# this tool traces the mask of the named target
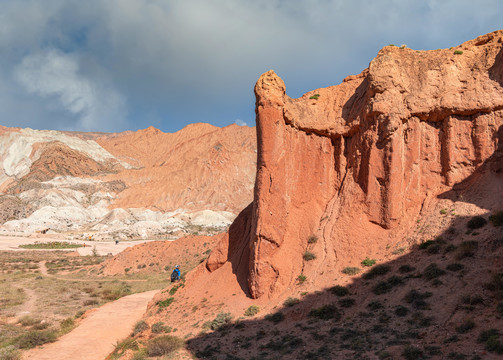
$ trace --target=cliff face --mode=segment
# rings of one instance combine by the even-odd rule
[[[294,284],[298,275],[330,277],[342,267],[407,237],[423,207],[472,174],[498,149],[503,121],[503,31],[496,31],[451,49],[427,51],[419,51],[391,46],[384,47],[360,75],[347,77],[340,85],[312,91],[295,100],[286,95],[284,82],[272,71],[262,74],[255,87],[258,143],[257,172],[250,231],[234,239],[249,245],[250,253],[247,274],[249,292],[253,298],[278,295]],[[226,256],[218,251],[208,259],[207,268],[214,271]],[[317,256],[316,261],[305,261],[302,256],[308,250]],[[312,235],[317,241],[307,242]],[[227,260],[233,256],[228,250]]]

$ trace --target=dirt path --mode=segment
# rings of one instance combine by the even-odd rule
[[[35,313],[36,309],[36,303],[38,298],[34,290],[31,289],[26,287],[27,288],[22,288],[25,292],[27,297],[27,301],[24,302],[16,313],[15,319],[17,319],[15,321],[20,318],[26,315],[29,315]]]
[[[47,344],[40,348],[30,350],[24,353],[22,359],[27,360],[104,360],[106,356],[112,352],[117,341],[127,337],[131,332],[135,323],[139,320],[145,311],[148,303],[159,290],[154,290],[148,292],[140,293],[127,296],[99,308],[94,312],[82,321],[80,325],[72,331],[59,339],[55,343]]]

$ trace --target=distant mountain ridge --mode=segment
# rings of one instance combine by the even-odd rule
[[[172,135],[151,127],[142,130],[111,134],[99,133],[65,132],[0,127],[0,231],[34,232],[50,229],[57,232],[86,231],[96,237],[109,238],[116,236],[120,238],[143,237],[188,231],[194,228],[228,225],[240,210],[252,200],[256,156],[255,129],[236,125],[220,128],[207,124],[200,123],[190,125]],[[123,214],[120,221],[110,214],[122,208]],[[137,230],[131,230],[131,225],[138,223]],[[115,219],[107,225],[108,218]]]

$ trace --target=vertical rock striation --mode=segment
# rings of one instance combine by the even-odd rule
[[[404,236],[417,218],[424,204],[469,176],[498,149],[499,131],[503,121],[503,31],[497,31],[467,42],[455,48],[442,50],[419,51],[391,46],[384,47],[361,74],[348,77],[340,85],[309,92],[297,100],[286,96],[284,82],[272,71],[263,74],[255,85],[258,147],[257,172],[250,230],[229,240],[246,243],[250,250],[247,278],[251,297],[276,296],[293,284],[300,273],[326,276],[351,259],[362,258],[369,249],[382,246],[383,241]],[[316,261],[304,261],[303,254],[308,249],[317,255]],[[216,255],[208,259],[207,269],[218,269]],[[315,245],[307,244],[310,235],[319,238]],[[222,264],[226,256],[220,252],[218,264]],[[232,246],[221,244],[226,250]]]

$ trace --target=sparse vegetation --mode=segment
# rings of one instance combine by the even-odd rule
[[[133,332],[133,336],[135,336],[140,333],[144,331],[149,329],[149,325],[143,320],[140,320],[135,324]]]
[[[318,241],[318,237],[316,235],[312,235],[308,237],[308,242],[309,244],[313,244],[317,242]]]
[[[455,328],[456,332],[461,333],[466,333],[471,330],[475,327],[475,324],[473,320],[471,319],[465,319],[462,323]]]
[[[454,53],[456,55],[462,55],[463,53],[463,51],[459,50],[455,50]]]
[[[250,317],[256,315],[260,310],[259,306],[255,305],[251,305],[245,310],[244,315]]]
[[[445,274],[445,271],[441,269],[434,262],[426,267],[423,273],[423,277],[428,280],[436,279],[437,278]]]
[[[483,227],[487,224],[487,220],[484,218],[480,216],[476,216],[474,217],[473,217],[468,221],[467,226],[470,229],[478,229]]]
[[[272,322],[276,324],[284,320],[284,314],[281,312],[279,311],[272,314],[268,314],[265,318],[267,320]]]
[[[460,260],[467,257],[472,257],[476,254],[475,253],[478,248],[478,242],[473,240],[469,241],[463,241],[458,248],[455,256],[456,260]]]
[[[491,215],[490,215],[489,219],[494,226],[499,226],[503,225],[503,211],[499,211],[495,213]]]
[[[390,266],[385,264],[381,264],[374,267],[367,272],[362,277],[367,280],[370,280],[378,276],[382,276],[386,274],[391,270]]]
[[[43,344],[53,342],[57,339],[57,332],[54,330],[43,330],[39,331],[35,330],[31,330],[17,337],[13,340],[13,344],[20,349],[30,349]]]
[[[357,267],[346,267],[342,270],[342,274],[343,273],[347,275],[355,275],[359,273],[360,271],[361,270]]]
[[[167,326],[166,326],[164,322],[160,321],[153,324],[151,328],[152,333],[167,333],[171,332],[171,327]]]
[[[307,279],[307,278],[304,274],[300,274],[297,278],[297,279],[299,283],[300,284],[304,283]]]
[[[309,312],[308,316],[320,319],[325,320],[333,319],[338,320],[341,318],[341,314],[337,308],[335,304],[329,304],[313,309]]]
[[[361,263],[361,265],[368,267],[370,267],[374,265],[375,265],[376,261],[375,259],[369,259],[368,257],[364,259]]]
[[[184,342],[183,340],[177,337],[169,335],[164,335],[152,339],[148,341],[147,348],[147,352],[149,357],[170,355],[183,346]]]
[[[40,242],[36,241],[36,242],[29,244],[19,245],[20,248],[29,249],[53,249],[51,250],[60,249],[65,249],[78,248],[83,246],[84,245],[71,243],[52,241],[54,242]]]
[[[346,286],[337,285],[330,288],[330,292],[340,297],[345,296],[349,294],[349,291]]]
[[[158,301],[157,304],[161,309],[167,307],[173,303],[174,299],[174,297],[170,297],[166,299],[161,301]]]
[[[309,251],[306,251],[303,255],[303,259],[307,261],[310,261],[316,259],[316,255],[313,253]]]
[[[292,297],[288,297],[284,302],[283,305],[287,307],[291,307],[296,305],[296,304],[300,303],[300,300],[297,298]]]
[[[217,314],[216,318],[212,321],[211,320],[210,328],[213,330],[218,330],[230,325],[230,324],[232,320],[232,316],[231,314],[227,312],[227,313],[222,312],[218,314]]]
[[[320,94],[315,94],[309,97],[311,98],[308,99],[312,99],[317,100],[320,96]]]

